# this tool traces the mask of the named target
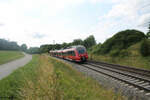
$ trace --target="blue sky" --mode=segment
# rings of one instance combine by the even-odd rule
[[[12,41],[16,41],[20,44],[25,43],[29,46],[39,46],[42,44],[52,44],[54,39],[56,43],[70,42],[74,40],[79,38],[84,39],[90,35],[94,35],[98,44],[98,42],[103,42],[117,32],[122,30],[129,29],[137,29],[147,33],[147,27],[144,27],[144,23],[148,23],[150,20],[150,4],[149,0],[0,0],[0,38],[4,38]]]

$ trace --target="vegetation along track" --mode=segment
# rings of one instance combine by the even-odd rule
[[[87,62],[82,64],[82,66],[92,70],[99,73],[106,75],[117,80],[125,83],[141,90],[145,90],[142,92],[146,92],[146,95],[150,95],[150,71],[141,69],[133,68],[125,66],[123,66],[112,64],[105,63],[101,62],[89,61]]]

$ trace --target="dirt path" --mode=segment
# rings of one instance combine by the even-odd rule
[[[29,62],[32,58],[32,55],[27,54],[23,54],[26,55],[24,57],[17,60],[12,61],[5,64],[0,65],[0,80],[5,77],[9,75],[11,73],[16,69],[23,66]]]

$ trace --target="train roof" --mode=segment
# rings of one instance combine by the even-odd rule
[[[67,51],[74,50],[78,48],[85,48],[85,47],[81,45],[77,45],[75,46],[71,46],[65,49],[55,50],[50,50],[50,52],[60,52]]]
[[[81,47],[86,48],[82,45],[75,45],[77,46],[72,46],[67,49],[72,48],[77,48]]]

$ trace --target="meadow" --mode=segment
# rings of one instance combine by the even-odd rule
[[[4,79],[0,80],[0,96],[12,96],[16,97],[16,100],[125,100],[125,97],[121,96],[121,95],[122,94],[118,93],[117,94],[113,92],[113,89],[107,89],[103,87],[96,81],[91,78],[85,76],[81,73],[72,68],[72,66],[61,61],[59,61],[46,55],[33,55],[33,58],[31,62],[30,62],[26,65],[20,68],[15,71],[10,75]]]
[[[1,51],[0,49],[0,64],[3,64],[16,59],[23,57],[24,55],[22,52],[18,51]]]

